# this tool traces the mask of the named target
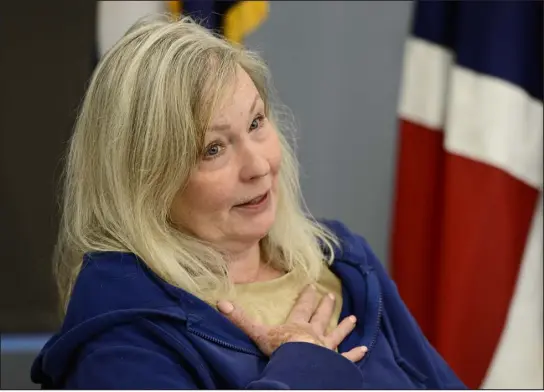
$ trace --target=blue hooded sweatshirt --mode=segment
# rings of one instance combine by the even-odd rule
[[[360,321],[339,347],[339,353],[363,344],[370,349],[361,361],[353,363],[336,352],[310,343],[285,343],[270,357],[265,356],[245,334],[218,311],[190,293],[165,283],[132,254],[116,252],[100,252],[86,255],[61,329],[44,347],[32,366],[31,378],[43,388],[66,389],[465,389],[464,385],[426,339],[399,296],[397,289],[363,238],[351,232],[340,222],[326,220],[325,224],[338,236],[342,246],[335,250],[335,260],[330,268],[342,281],[343,307],[340,319],[354,313]]]

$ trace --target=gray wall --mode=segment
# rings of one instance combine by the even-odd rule
[[[412,3],[408,2],[285,2],[271,2],[270,15],[266,23],[245,42],[249,47],[261,51],[271,68],[280,97],[292,110],[299,124],[298,153],[303,171],[301,181],[307,204],[314,215],[342,220],[354,230],[366,237],[382,261],[386,263],[394,172],[397,128],[396,119],[397,98],[401,72],[403,43],[407,33]],[[35,388],[28,378],[30,364],[35,354],[31,352],[2,354],[1,388]]]
[[[380,259],[386,264],[395,166],[397,126],[396,110],[402,63],[403,44],[407,34],[412,2],[332,2],[320,1],[310,2],[286,1],[271,2],[269,19],[246,42],[249,47],[260,52],[269,63],[280,98],[293,112],[299,126],[298,153],[302,168],[302,189],[310,211],[317,217],[340,219],[355,231],[365,236]]]
[[[2,353],[0,360],[0,389],[39,389],[38,385],[32,383],[30,379],[30,368],[35,357],[38,354],[34,352],[21,352],[19,353]]]

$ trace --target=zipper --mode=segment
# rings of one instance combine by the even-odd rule
[[[369,353],[376,343],[377,339],[378,336],[381,329],[381,321],[383,309],[383,304],[382,295],[381,292],[379,296],[378,307],[378,312],[376,324],[376,328],[372,339],[369,345],[368,349],[368,353]]]
[[[375,327],[370,342],[367,347],[369,349],[362,360],[361,365],[365,363],[368,359],[370,353],[371,353],[377,342],[379,334],[381,330],[381,326],[383,314],[383,296],[379,282],[376,276],[372,276],[370,272],[363,269],[361,265],[359,268],[366,281],[369,288],[369,295],[373,292],[378,291],[378,307],[376,315]],[[367,298],[367,301],[372,301],[372,298]]]
[[[380,292],[378,303],[378,311],[376,319],[376,327],[372,338],[368,346],[368,350],[367,352],[361,361],[359,366],[363,366],[366,362],[368,360],[369,356],[377,341],[378,336],[381,330],[381,322],[383,310],[383,304],[382,295]]]
[[[236,346],[232,344],[228,343],[216,338],[196,330],[189,329],[189,332],[195,335],[212,342],[214,343],[233,350],[244,353],[258,356],[262,356],[255,350],[252,350]]]

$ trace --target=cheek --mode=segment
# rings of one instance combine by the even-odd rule
[[[282,151],[280,141],[277,132],[274,132],[272,137],[267,147],[269,166],[270,164],[271,171],[275,176],[278,173],[281,165],[282,155]]]
[[[212,219],[217,220],[220,214],[230,209],[231,201],[226,195],[229,195],[228,188],[225,178],[211,178],[205,177],[191,180],[183,192],[176,197],[172,210],[172,214],[176,218],[176,222],[187,228],[195,230],[196,226]]]

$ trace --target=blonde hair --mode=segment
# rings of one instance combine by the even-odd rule
[[[168,217],[175,194],[183,187],[202,154],[204,134],[214,109],[240,66],[249,74],[265,103],[268,116],[278,129],[283,155],[279,178],[279,194],[276,220],[268,235],[260,242],[263,251],[274,266],[289,271],[299,271],[310,281],[318,278],[325,258],[322,247],[328,250],[328,262],[333,260],[335,236],[310,217],[301,198],[298,176],[298,165],[284,127],[279,126],[278,113],[271,101],[271,86],[268,68],[258,55],[241,47],[233,45],[202,27],[186,16],[176,19],[164,16],[139,21],[104,56],[94,73],[81,107],[66,159],[61,223],[55,257],[55,271],[62,302],[66,306],[86,252],[117,251],[134,253],[155,273],[166,282],[209,300],[231,288],[223,256],[211,246],[174,228]]]

